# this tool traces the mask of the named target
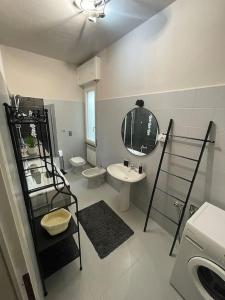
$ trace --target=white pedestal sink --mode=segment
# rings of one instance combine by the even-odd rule
[[[130,199],[130,190],[131,184],[140,181],[146,177],[146,173],[139,174],[137,169],[132,169],[123,165],[124,164],[112,164],[107,167],[107,172],[113,177],[123,182],[122,189],[121,187],[120,194],[120,209],[121,211],[125,211],[129,209]]]

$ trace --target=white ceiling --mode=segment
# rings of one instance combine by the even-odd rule
[[[173,2],[175,0],[111,0],[106,7],[106,18],[98,20],[96,24],[88,22],[86,14],[80,14],[78,10],[72,5],[73,0],[0,0],[0,44],[2,44],[14,47],[77,64],[81,63],[123,36],[130,31]]]

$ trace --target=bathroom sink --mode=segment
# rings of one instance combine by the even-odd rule
[[[130,188],[133,183],[140,181],[146,177],[146,175],[144,172],[141,174],[138,173],[137,169],[132,169],[123,165],[124,164],[112,164],[107,167],[107,172],[114,178],[118,180],[123,182],[120,192],[119,199],[120,197],[120,209],[121,211],[125,211],[129,209],[130,199]]]
[[[127,182],[130,183],[134,183],[139,181],[146,177],[146,175],[145,173],[139,174],[137,170],[138,169],[130,169],[130,168],[125,166],[122,164],[112,164],[107,167],[107,172],[113,177],[121,181]]]

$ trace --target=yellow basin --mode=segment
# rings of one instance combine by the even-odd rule
[[[71,218],[71,213],[67,210],[63,208],[62,209],[58,209],[45,215],[42,219],[41,222],[41,226],[52,236],[56,235],[65,231],[68,227],[69,222]]]

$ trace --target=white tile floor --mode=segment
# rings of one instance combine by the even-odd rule
[[[68,173],[67,177],[71,185],[72,190],[78,197],[80,209],[88,206],[102,199],[111,206],[134,231],[135,233],[132,237],[104,259],[99,258],[94,248],[81,227],[81,235],[83,267],[83,271],[79,271],[79,264],[78,260],[71,263],[50,277],[46,282],[49,294],[46,300],[152,300],[174,300],[181,299],[174,289],[170,286],[169,281],[170,276],[175,259],[168,256],[172,240],[170,236],[161,228],[153,222],[148,222],[152,230],[143,234],[143,227],[145,219],[145,214],[135,207],[131,206],[130,210],[124,213],[118,212],[118,193],[111,186],[106,183],[95,189],[87,189],[87,180],[78,175]]]

